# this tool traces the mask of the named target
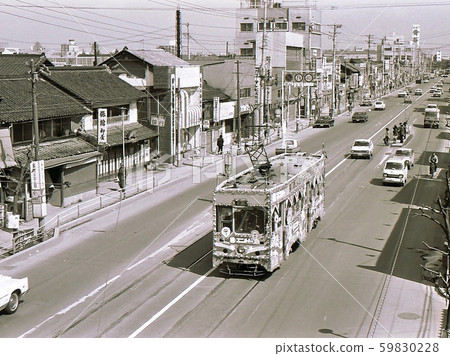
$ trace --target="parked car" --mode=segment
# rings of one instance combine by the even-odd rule
[[[415,157],[414,150],[410,148],[399,148],[395,151],[394,156],[395,157],[397,157],[405,159],[408,169],[412,169],[411,168],[414,164]]]
[[[408,171],[407,164],[405,159],[401,157],[394,157],[388,159],[385,164],[383,171],[383,185],[390,183],[391,184],[399,184],[403,186],[406,184]]]
[[[376,101],[375,102],[373,106],[375,111],[376,110],[385,110],[385,103],[383,101],[379,100],[378,100]]]
[[[367,122],[368,120],[368,113],[365,111],[361,111],[363,112],[355,112],[352,116],[352,122]]]
[[[403,97],[407,96],[407,92],[404,90],[399,90],[397,94],[398,97]]]
[[[441,90],[437,89],[432,95],[432,97],[441,97],[441,94],[442,96]]]
[[[330,127],[334,126],[335,120],[334,122],[334,118],[327,116],[320,116],[315,122],[313,126],[314,127]]]
[[[369,139],[359,139],[355,140],[352,147],[351,148],[351,158],[356,158],[363,157],[371,159],[372,155],[373,157],[373,153],[374,147],[372,141]]]
[[[416,89],[415,90],[415,95],[422,95],[423,91],[422,93],[422,89],[418,88]]]

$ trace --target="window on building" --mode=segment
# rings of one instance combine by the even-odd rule
[[[40,139],[44,139],[48,137],[52,137],[52,120],[47,120],[39,122],[39,129]]]
[[[251,88],[240,88],[240,98],[252,97],[251,96]]]
[[[253,23],[240,23],[240,31],[243,32],[253,32]]]
[[[240,55],[243,56],[247,56],[252,57],[254,56],[254,52],[253,48],[240,48]]]
[[[61,118],[49,120],[39,121],[38,125],[39,127],[39,136],[40,140],[70,135],[71,129],[71,118],[65,117],[67,118]],[[31,142],[33,138],[33,126],[31,122],[26,122],[24,123],[14,123],[12,129],[12,133],[13,143]]]
[[[306,23],[304,22],[293,22],[292,25],[292,31],[305,31],[306,29]]]
[[[273,29],[273,22],[269,21],[266,21],[266,26],[265,30],[268,31],[272,31]],[[258,25],[258,31],[263,31],[264,29],[264,22],[259,22]]]
[[[64,118],[60,118],[62,119],[57,119],[53,120],[53,133],[52,137],[57,137],[66,136],[70,133],[71,125],[70,119]]]
[[[32,136],[33,138],[32,131],[33,131],[32,127],[32,123],[15,123],[12,128],[13,134],[13,143],[32,141]]]
[[[276,22],[274,26],[276,26],[273,28],[277,31],[287,31],[287,23],[285,22]]]

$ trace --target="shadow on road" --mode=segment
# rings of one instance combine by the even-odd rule
[[[375,266],[359,266],[359,267],[394,276],[427,285],[434,285],[435,275],[423,269],[421,265],[437,272],[441,266],[441,253],[429,249],[425,244],[444,251],[445,234],[438,224],[423,216],[421,211],[416,207],[425,206],[439,208],[435,202],[438,196],[443,197],[445,192],[444,176],[446,172],[441,171],[441,175],[435,179],[413,179],[403,188],[398,192],[392,200],[398,203],[411,205],[413,207],[403,209],[378,259]],[[429,212],[425,212],[439,221],[443,222],[443,216]],[[411,197],[414,197],[412,204]],[[397,251],[400,244],[398,255]]]

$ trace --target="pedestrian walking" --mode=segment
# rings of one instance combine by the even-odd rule
[[[396,125],[394,125],[393,128],[393,140],[396,141],[398,137],[399,132],[397,131],[399,131]]]
[[[217,140],[218,154],[219,154],[223,153],[223,149],[224,141],[222,134],[220,134],[219,138]]]
[[[127,176],[126,170],[124,166],[123,161],[120,165],[118,173],[118,182],[119,186],[123,191],[126,185],[126,174]]]

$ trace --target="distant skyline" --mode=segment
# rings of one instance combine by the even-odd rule
[[[227,41],[231,52],[234,52],[233,39],[236,27],[235,10],[240,7],[240,0],[189,0],[183,1],[161,0],[23,0],[5,0],[0,5],[0,42],[10,47],[30,50],[35,42],[40,42],[46,51],[56,51],[71,39],[88,52],[93,41],[98,43],[102,52],[111,52],[126,46],[132,49],[148,49],[163,45],[173,44],[175,36],[175,9],[180,6],[184,34],[189,28],[191,53],[225,53]],[[323,35],[323,49],[329,49],[331,45],[327,34],[331,33],[331,24],[341,24],[337,37],[337,49],[367,48],[367,35],[371,35],[373,45],[380,43],[381,38],[393,34],[404,36],[406,41],[411,41],[413,25],[420,24],[420,47],[426,52],[434,55],[439,48],[445,56],[450,55],[450,1],[435,0],[357,0],[278,0],[283,7],[303,7],[308,3],[320,10]],[[182,42],[187,43],[185,36]]]

